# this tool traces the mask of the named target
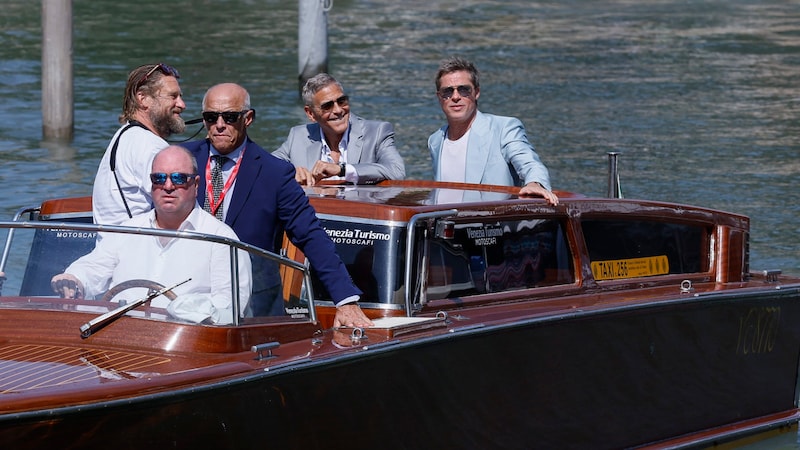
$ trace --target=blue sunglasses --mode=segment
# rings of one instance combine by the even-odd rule
[[[161,186],[166,184],[167,179],[169,178],[174,186],[182,186],[188,184],[190,180],[194,179],[197,174],[192,174],[175,172],[170,174],[164,173],[151,173],[150,178],[153,185]]]

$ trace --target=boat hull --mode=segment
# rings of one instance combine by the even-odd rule
[[[291,448],[576,448],[624,448],[664,443],[681,436],[683,445],[710,445],[736,435],[736,423],[745,422],[766,428],[796,422],[796,397],[800,319],[800,292],[797,287],[753,292],[724,292],[701,296],[685,295],[662,301],[572,311],[510,322],[486,322],[410,340],[397,339],[373,346],[365,339],[357,351],[234,376],[209,384],[118,400],[34,412],[0,415],[0,440],[9,448],[77,448],[114,443],[114,447]]]

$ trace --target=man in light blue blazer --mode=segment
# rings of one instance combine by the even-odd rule
[[[321,73],[309,79],[303,89],[304,110],[311,123],[293,127],[284,143],[271,154],[276,157],[292,163],[296,169],[296,180],[303,185],[313,185],[322,179],[343,180],[356,184],[373,184],[383,180],[403,179],[405,175],[404,163],[394,144],[394,130],[392,124],[386,122],[367,120],[350,113],[349,99],[339,82],[327,73]]]
[[[541,196],[553,205],[558,205],[558,198],[551,190],[548,171],[528,140],[522,122],[515,118],[481,113],[478,109],[478,100],[480,92],[478,71],[472,63],[463,59],[455,57],[444,61],[437,72],[436,82],[437,96],[448,123],[429,137],[428,146],[432,158],[434,178],[439,181],[517,186],[521,186],[520,195]]]

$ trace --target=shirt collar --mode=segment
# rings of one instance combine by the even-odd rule
[[[339,144],[340,148],[338,149],[342,152],[342,156],[346,154],[349,142],[349,136],[351,128],[351,124],[352,123],[348,122],[348,126]],[[323,155],[330,156],[331,150],[327,142],[324,134],[320,128],[321,139],[322,143],[322,149]]]
[[[231,160],[235,162],[239,159],[246,145],[247,138],[243,143],[233,151],[225,156]],[[219,151],[213,146],[214,145],[209,144],[209,156],[220,155]]]
[[[198,204],[195,204],[194,208],[187,217],[181,224],[177,231],[193,231],[198,229],[198,223],[200,219],[200,215],[199,211],[201,210]],[[149,213],[149,223],[151,228],[158,228],[156,221],[156,213],[155,209],[151,209]]]

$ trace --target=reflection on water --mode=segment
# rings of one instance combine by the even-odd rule
[[[482,71],[481,110],[520,117],[550,172],[555,188],[601,196],[606,194],[606,151],[619,151],[624,196],[680,202],[739,212],[752,218],[751,260],[753,269],[776,268],[799,275],[800,193],[794,182],[799,172],[800,94],[796,74],[800,65],[800,5],[776,0],[756,3],[743,0],[691,2],[668,0],[654,2],[569,0],[565,1],[438,1],[340,0],[329,13],[330,67],[351,95],[354,113],[393,122],[409,178],[431,178],[426,138],[444,122],[433,95],[433,77],[438,61],[454,52],[474,60]],[[214,82],[235,81],[249,87],[258,116],[250,135],[267,149],[277,148],[292,125],[305,122],[297,89],[297,3],[274,0],[139,1],[134,3],[105,0],[74,2],[75,138],[69,145],[40,143],[40,2],[6,0],[0,16],[0,119],[0,150],[5,158],[0,173],[5,195],[0,200],[0,215],[7,217],[21,205],[31,205],[50,195],[88,195],[99,158],[117,125],[121,93],[127,70],[144,62],[165,61],[178,67],[188,107],[185,118],[199,117],[203,91]]]

